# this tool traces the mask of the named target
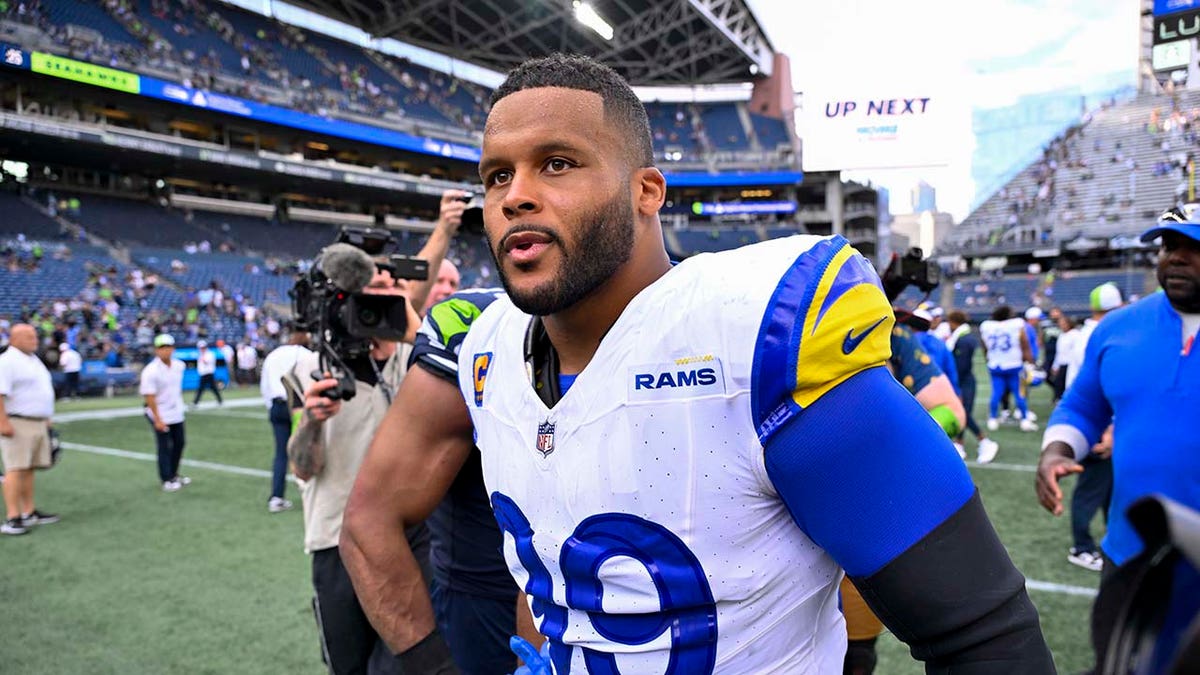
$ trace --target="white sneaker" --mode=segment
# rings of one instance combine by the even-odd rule
[[[189,477],[185,476],[177,475],[174,479],[181,487],[190,485],[192,481]]]
[[[271,497],[268,503],[268,511],[271,513],[277,513],[292,509],[294,504],[289,500],[279,497]]]
[[[954,442],[953,445],[961,459],[965,460],[967,455],[963,446],[962,443]]]
[[[1068,560],[1069,562],[1085,569],[1098,572],[1102,570],[1103,564],[1103,558],[1098,554],[1091,551],[1078,551],[1074,546],[1069,550]]]
[[[178,492],[182,487],[179,482],[174,480],[170,480],[162,483],[162,490],[165,492]]]
[[[1000,416],[1000,420],[1004,422],[1008,422],[1012,414],[1010,410],[1005,409],[1001,411]]]
[[[980,440],[977,449],[978,453],[977,458],[977,462],[981,464],[987,464],[994,460],[998,453],[999,447],[998,443],[990,439],[986,438]]]
[[[986,425],[989,431],[996,431],[999,427],[999,421],[995,418],[989,418],[986,423]]]
[[[1035,422],[1028,419],[1024,419],[1020,421],[1019,427],[1021,431],[1026,432],[1033,432],[1038,430],[1038,426]]]
[[[1032,410],[1028,410],[1025,419],[1032,422],[1036,422],[1038,420],[1038,416]]]

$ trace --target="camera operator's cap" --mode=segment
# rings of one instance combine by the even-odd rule
[[[1110,282],[1100,285],[1092,290],[1090,296],[1090,306],[1093,311],[1109,311],[1122,306],[1123,300],[1120,291],[1116,285]]]
[[[919,308],[912,312],[912,315],[917,318],[922,319],[927,322],[931,322],[934,315],[931,310],[923,308]]]
[[[1177,232],[1193,240],[1200,241],[1200,203],[1190,203],[1174,207],[1160,215],[1155,226],[1143,233],[1140,238],[1142,242],[1151,242],[1160,237],[1167,231]]]
[[[1040,320],[1045,316],[1043,311],[1038,307],[1034,306],[1027,309],[1024,315],[1025,319],[1030,320]]]
[[[169,334],[164,333],[156,336],[153,343],[155,348],[167,346],[174,346],[175,342],[173,337]]]

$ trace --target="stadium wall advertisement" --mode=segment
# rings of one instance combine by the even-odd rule
[[[803,168],[805,172],[945,165],[950,161],[949,148],[943,140],[949,117],[948,97],[921,91],[885,91],[874,91],[870,97],[861,93],[827,92],[806,92],[802,117]]]
[[[213,92],[195,89],[145,76],[39,52],[26,52],[18,48],[4,46],[4,63],[11,67],[30,70],[41,74],[220,112],[303,130],[414,152],[473,162],[477,162],[481,156],[477,148],[435,139],[415,136],[406,133],[312,115]]]

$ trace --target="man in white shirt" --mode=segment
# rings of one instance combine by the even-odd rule
[[[204,340],[199,340],[196,345],[197,351],[197,362],[196,367],[199,378],[199,383],[194,395],[193,406],[197,406],[206,388],[210,389],[216,397],[219,405],[223,405],[222,396],[215,383],[216,355],[214,351],[210,350]]]
[[[293,330],[288,343],[280,346],[267,355],[263,362],[260,383],[262,397],[269,409],[269,417],[275,440],[275,451],[272,472],[272,491],[268,503],[268,511],[272,513],[281,512],[292,508],[293,504],[285,498],[286,475],[288,466],[287,444],[291,434],[291,410],[281,378],[292,371],[299,357],[312,353],[307,347],[309,342],[308,334],[302,331]],[[253,347],[243,345],[246,350],[253,352]]]
[[[258,353],[256,348],[248,342],[244,342],[237,348],[237,360],[238,380],[241,382],[252,382],[258,359]]]
[[[69,343],[64,342],[60,345],[59,364],[65,376],[64,397],[73,399],[78,398],[82,358],[78,351],[74,350]]]
[[[146,415],[155,433],[159,474],[164,492],[175,492],[191,482],[189,478],[179,475],[178,470],[185,444],[184,407],[182,392],[182,381],[186,367],[183,362],[174,358],[174,338],[168,334],[160,334],[154,339],[155,357],[143,369],[140,376],[139,392],[144,398]]]
[[[51,466],[50,423],[54,407],[54,392],[50,373],[36,354],[38,341],[35,328],[28,324],[16,324],[11,329],[10,348],[0,355],[0,454],[6,471],[3,492],[6,509],[6,520],[0,527],[0,534],[13,535],[25,534],[30,526],[58,522],[58,516],[36,510],[34,503],[34,470]]]

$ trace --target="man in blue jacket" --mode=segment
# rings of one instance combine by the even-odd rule
[[[1112,450],[1114,482],[1106,536],[1101,544],[1104,559],[1101,586],[1109,597],[1120,597],[1129,580],[1120,575],[1119,567],[1142,551],[1143,544],[1126,517],[1126,510],[1137,498],[1156,492],[1194,509],[1200,508],[1200,436],[1195,413],[1200,396],[1200,355],[1193,352],[1200,318],[1200,204],[1191,204],[1164,212],[1156,225],[1141,236],[1144,242],[1161,238],[1157,275],[1162,291],[1110,314],[1092,333],[1080,372],[1047,425],[1037,476],[1037,495],[1042,505],[1057,516],[1064,511],[1059,478],[1082,470],[1080,463],[1114,420]],[[1098,602],[1092,612],[1092,640],[1098,663],[1103,657],[1120,607],[1111,603]],[[1172,616],[1192,615],[1196,608],[1188,606]],[[1197,603],[1199,598],[1175,598]]]

